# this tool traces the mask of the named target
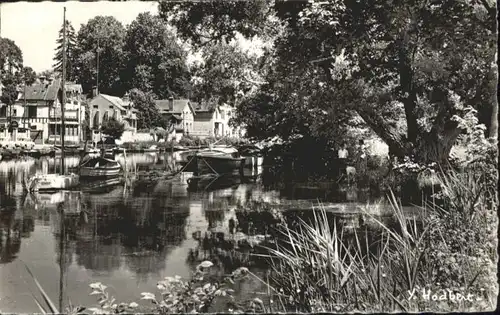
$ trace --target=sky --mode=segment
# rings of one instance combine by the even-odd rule
[[[66,7],[66,19],[71,22],[77,33],[80,28],[81,24],[85,24],[89,19],[99,15],[108,15],[113,16],[125,26],[131,23],[139,13],[146,12],[157,13],[157,2],[142,2],[137,1],[115,2],[104,1],[92,2],[79,2],[75,1],[61,2],[51,2],[45,1],[40,3],[28,2],[0,3],[1,15],[1,36],[13,40],[23,53],[24,66],[31,66],[37,73],[52,68],[58,32],[62,25],[63,17],[63,8]]]

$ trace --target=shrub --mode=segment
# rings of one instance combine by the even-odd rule
[[[109,136],[114,139],[119,139],[122,135],[125,129],[125,128],[124,124],[119,122],[116,119],[112,118],[108,120],[107,120],[102,124],[101,129],[102,133]]]

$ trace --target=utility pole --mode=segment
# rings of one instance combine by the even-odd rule
[[[63,24],[63,43],[62,45],[63,49],[62,54],[63,52],[62,69],[62,93],[61,116],[61,174],[65,176],[65,151],[64,153],[65,147],[65,115],[66,93],[65,83],[66,77],[66,17],[66,7],[64,7]]]

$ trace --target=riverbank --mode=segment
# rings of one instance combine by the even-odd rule
[[[155,312],[209,312],[217,299],[228,301],[228,312],[395,312],[491,311],[496,308],[498,285],[496,280],[497,242],[495,232],[498,224],[495,212],[494,187],[487,187],[490,183],[482,181],[472,183],[471,178],[478,178],[471,172],[441,174],[440,179],[444,189],[438,199],[447,206],[444,210],[433,204],[422,210],[427,212],[427,216],[419,223],[405,214],[394,195],[389,198],[396,226],[390,226],[367,211],[379,231],[377,235],[356,232],[350,237],[345,234],[345,227],[337,221],[328,219],[326,208],[320,207],[311,220],[301,220],[295,227],[289,224],[281,225],[283,219],[273,215],[277,232],[282,235],[278,245],[265,245],[272,269],[265,280],[253,273],[245,266],[238,268],[227,278],[210,278],[210,270],[215,264],[211,261],[205,261],[198,265],[196,274],[191,279],[169,278],[159,282],[157,293],[143,293],[139,300],[126,304],[131,306],[146,305],[142,300],[154,302],[148,311]],[[253,278],[263,283],[262,294],[245,301],[236,301],[231,297],[235,283]],[[375,236],[376,240],[367,238]],[[457,200],[457,195],[463,196]]]
[[[410,212],[392,199],[393,208],[387,202],[374,204],[347,198],[341,203],[322,191],[338,187],[332,182],[298,183],[288,191],[280,189],[270,191],[263,175],[257,182],[241,180],[229,186],[192,190],[188,183],[190,174],[181,174],[174,180],[163,180],[150,175],[152,170],[161,171],[174,155],[164,154],[131,154],[119,156],[137,167],[137,181],[96,192],[68,192],[63,194],[8,197],[20,187],[21,173],[31,174],[56,164],[56,158],[28,159],[31,164],[1,163],[12,168],[2,171],[6,182],[2,184],[2,231],[11,231],[3,258],[7,263],[0,267],[7,273],[14,270],[9,261],[26,261],[52,297],[58,292],[54,279],[59,269],[53,258],[57,253],[60,225],[63,221],[68,238],[63,236],[65,256],[60,264],[68,266],[64,279],[69,279],[68,294],[63,296],[66,306],[70,295],[73,303],[92,307],[94,295],[88,297],[88,284],[98,282],[109,285],[107,292],[128,305],[139,305],[127,311],[142,312],[160,312],[149,300],[141,300],[140,293],[154,291],[158,302],[167,299],[154,289],[163,278],[177,275],[203,289],[207,282],[235,291],[231,310],[250,312],[264,310],[271,311],[354,310],[381,312],[397,310],[453,310],[454,304],[441,305],[425,300],[426,292],[440,292],[450,286],[454,296],[467,292],[462,287],[484,293],[483,303],[493,293],[481,285],[491,279],[495,240],[488,236],[496,224],[491,197],[495,174],[490,168],[467,167],[441,178],[441,196],[436,196],[430,206]],[[407,261],[412,271],[416,271],[414,296],[422,296],[423,303],[416,305],[406,302],[406,267],[400,261]],[[333,289],[343,292],[341,296],[333,296],[320,284],[344,279],[334,278],[343,270],[349,270],[343,287]],[[213,298],[209,311],[229,311],[226,296],[204,292]],[[213,263],[203,281],[190,278],[191,271],[204,261]],[[315,256],[316,251],[340,257],[331,267],[335,274],[329,278],[319,277],[329,270],[325,254]],[[223,277],[235,270],[247,276],[234,284]],[[370,287],[372,282],[381,284],[380,289],[396,286],[398,295],[392,290],[379,292]],[[63,219],[55,206],[63,200],[68,210]],[[140,282],[134,290],[124,290],[131,278]],[[416,289],[428,281],[439,281],[439,285]],[[40,253],[33,249],[43,244],[49,253]],[[29,238],[29,233],[35,233],[29,244],[17,235]],[[291,275],[300,280],[299,284],[287,282]],[[342,300],[341,305],[327,304],[334,298]],[[379,272],[390,266],[394,274]],[[472,311],[473,304],[459,306]],[[338,251],[330,247],[324,244],[337,244]],[[371,270],[369,278],[360,269]],[[405,231],[409,233],[408,244],[404,238]],[[328,234],[328,230],[337,232],[335,237]],[[355,291],[361,304],[356,306]],[[6,290],[19,293],[9,285]],[[47,269],[42,268],[48,261],[51,267]],[[297,255],[290,243],[296,244]],[[367,291],[362,297],[357,290]],[[346,186],[347,192],[356,187]],[[11,298],[16,294],[4,293]],[[420,247],[415,245],[421,239]]]

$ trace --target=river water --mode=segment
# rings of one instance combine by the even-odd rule
[[[356,190],[333,191],[327,182],[320,187],[305,183],[278,186],[266,183],[265,169],[245,170],[245,177],[236,177],[213,183],[200,183],[194,188],[187,184],[192,173],[182,173],[172,180],[147,181],[138,180],[116,183],[110,182],[90,183],[81,191],[71,191],[48,194],[26,194],[23,190],[23,180],[35,174],[56,172],[61,161],[57,158],[43,158],[37,159],[30,158],[0,162],[0,312],[26,313],[39,312],[32,294],[38,295],[35,283],[26,269],[27,265],[53,301],[58,301],[63,308],[69,302],[82,305],[96,305],[96,298],[90,295],[89,283],[101,282],[109,287],[109,291],[120,302],[139,302],[141,292],[155,292],[157,282],[167,276],[179,276],[188,278],[197,264],[207,258],[195,235],[213,230],[227,231],[229,218],[235,218],[235,208],[251,200],[258,200],[271,203],[292,204],[296,201],[319,200],[347,204],[366,201],[362,193]],[[176,158],[169,154],[128,154],[126,158],[118,155],[116,159],[137,171],[169,168]],[[236,293],[242,295],[254,293],[259,288],[259,283],[250,281],[239,286]],[[227,258],[217,264],[221,274],[230,273],[239,263]],[[66,167],[78,166],[79,157],[66,157]]]

